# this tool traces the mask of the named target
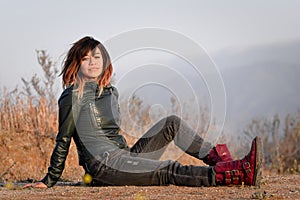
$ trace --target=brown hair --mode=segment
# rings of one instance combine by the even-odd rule
[[[99,48],[102,55],[103,63],[103,73],[99,77],[98,81],[98,85],[101,89],[109,84],[111,79],[113,69],[109,55],[103,44],[91,37],[87,36],[74,43],[68,52],[66,57],[64,61],[63,68],[61,73],[63,80],[63,88],[76,84],[78,85],[79,96],[81,96],[83,91],[84,83],[83,79],[78,73],[81,63],[82,58],[87,55],[89,51],[93,51],[97,47]]]

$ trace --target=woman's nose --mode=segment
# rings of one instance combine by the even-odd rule
[[[89,62],[90,65],[93,65],[95,62],[94,58],[92,57],[90,57]]]

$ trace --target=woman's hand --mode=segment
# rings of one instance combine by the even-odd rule
[[[30,188],[28,187],[36,188],[40,188],[44,189],[48,187],[42,182],[36,182],[34,183],[27,184],[22,188]]]

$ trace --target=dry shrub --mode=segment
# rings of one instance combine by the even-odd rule
[[[17,88],[10,92],[3,88],[1,92],[0,101],[0,109],[1,113],[0,118],[0,163],[0,181],[11,180],[23,180],[29,178],[38,180],[44,176],[47,170],[51,153],[55,143],[55,139],[58,128],[57,101],[55,98],[55,93],[53,89],[54,81],[57,76],[58,71],[45,50],[37,51],[37,56],[38,62],[42,68],[44,74],[44,78],[39,78],[36,74],[27,82],[23,77],[24,88],[20,92]],[[62,178],[76,180],[80,179],[83,170],[78,166],[78,162],[76,150],[72,141],[70,152],[66,164],[66,169]]]
[[[270,119],[256,119],[251,122],[245,129],[245,136],[249,138],[254,138],[252,137],[258,135],[263,138],[264,154],[264,165],[265,169],[271,172],[280,173],[300,173],[300,148],[299,144],[300,140],[300,111],[293,116],[289,113],[285,118],[281,119],[278,115],[274,115],[274,117]],[[281,121],[284,121],[283,127],[279,125]],[[236,151],[243,152],[240,148],[237,148]]]
[[[285,119],[285,125],[284,132],[283,136],[280,141],[280,160],[283,170],[289,172],[289,173],[293,173],[297,172],[300,173],[300,145],[299,147],[300,141],[300,110],[299,110],[297,115],[295,116],[287,115]]]
[[[1,114],[0,118],[1,130],[20,133],[25,132],[32,132],[37,133],[41,135],[45,135],[48,137],[53,137],[57,129],[57,114],[55,110],[49,106],[48,101],[45,97],[38,97],[40,98],[24,96],[16,90],[12,93],[6,93],[5,91],[0,103]]]

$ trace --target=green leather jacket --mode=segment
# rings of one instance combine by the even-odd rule
[[[72,86],[64,90],[58,101],[59,107],[59,130],[56,139],[56,144],[51,157],[47,175],[41,181],[49,187],[52,187],[59,179],[63,171],[71,140],[72,137],[76,145],[79,159],[79,164],[84,167],[90,160],[103,154],[105,152],[117,149],[127,148],[127,144],[123,136],[119,134],[120,126],[120,117],[118,101],[118,92],[116,88],[110,85],[104,88],[100,96],[99,95],[99,89],[96,83],[92,82],[89,82],[85,84],[82,98],[78,98],[78,92],[76,92],[76,86]]]

